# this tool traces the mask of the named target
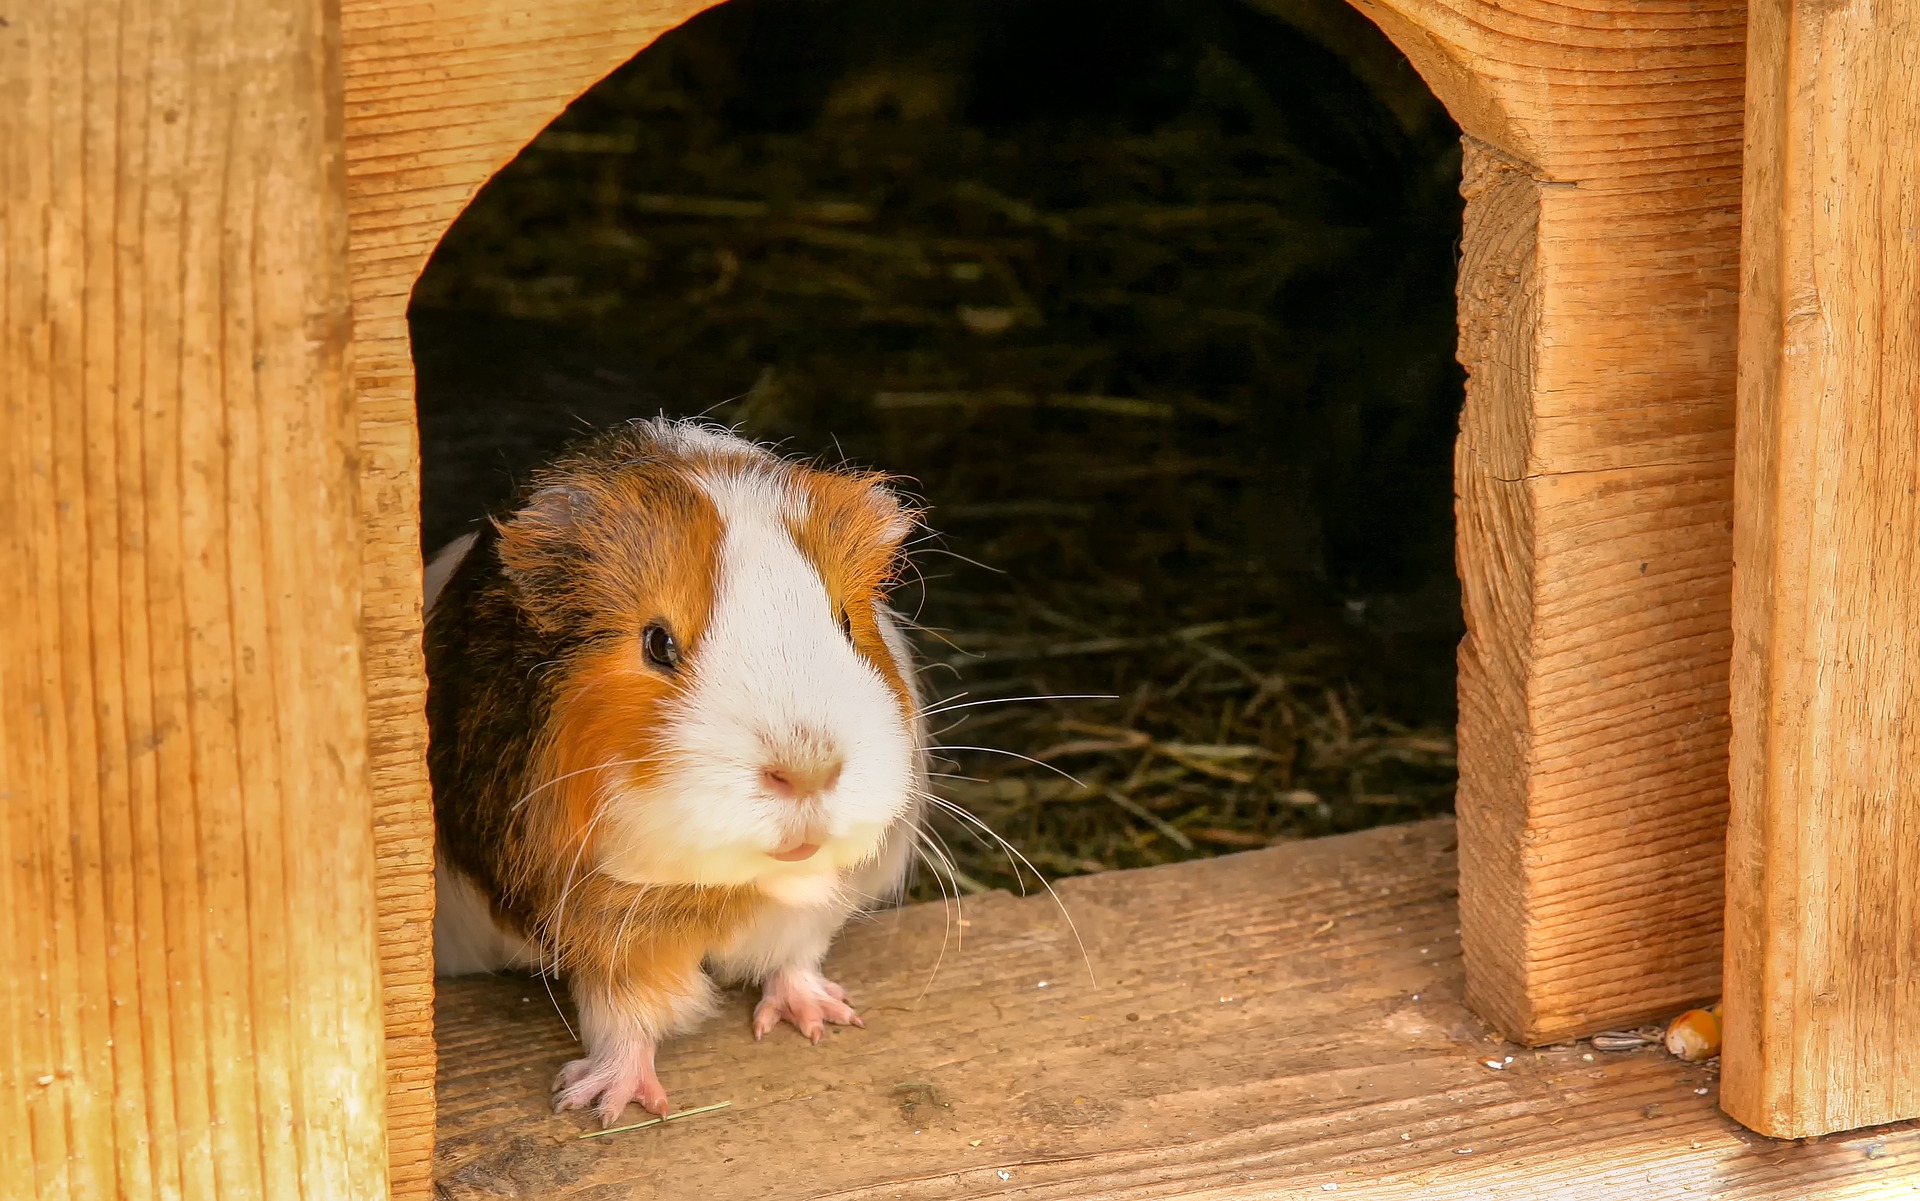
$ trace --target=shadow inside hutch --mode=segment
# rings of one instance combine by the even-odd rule
[[[1453,799],[1453,652],[1462,628],[1452,557],[1451,445],[1462,395],[1452,293],[1460,220],[1458,131],[1397,50],[1341,0],[735,0],[693,18],[591,90],[490,182],[444,239],[413,295],[427,553],[507,498],[514,479],[583,429],[650,414],[703,415],[794,452],[902,475],[934,529],[897,604],[933,631],[918,640],[932,694],[980,701],[1076,693],[1115,698],[981,704],[939,731],[948,750],[940,785],[1053,875],[1158,863],[1447,812]],[[966,888],[1016,885],[1008,860],[958,827],[945,830]]]

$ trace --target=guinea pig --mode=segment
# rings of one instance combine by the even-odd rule
[[[854,912],[899,893],[923,816],[926,737],[909,645],[887,600],[915,519],[878,475],[806,467],[712,426],[661,419],[634,422],[586,441],[533,475],[509,510],[439,553],[427,570],[430,767],[437,831],[436,969],[441,975],[516,967],[564,976],[578,1012],[585,1055],[565,1065],[554,1082],[555,1109],[592,1107],[608,1126],[631,1100],[660,1115],[670,1110],[654,1064],[658,1044],[713,1011],[716,981],[761,984],[752,1024],[757,1039],[786,1020],[817,1043],[827,1024],[862,1025],[844,990],[820,972],[829,944]]]

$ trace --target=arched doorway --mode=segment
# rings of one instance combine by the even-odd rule
[[[1456,469],[1467,642],[1462,653],[1462,914],[1475,1004],[1518,1038],[1543,1040],[1713,992],[1718,971],[1719,827],[1724,817],[1726,597],[1740,101],[1740,10],[1620,11],[1593,37],[1537,42],[1536,30],[1560,27],[1516,12],[1411,4],[1363,7],[1417,66],[1467,134],[1461,349],[1471,380]],[[478,186],[584,87],[699,6],[646,11],[596,2],[487,15],[447,3],[394,12],[368,0],[343,6],[367,570],[364,577],[383,858],[394,882],[385,899],[393,1062],[417,1065],[395,1077],[395,1131],[427,1101],[430,1056],[417,919],[427,902],[419,711],[417,480],[403,308],[415,277],[445,227]]]

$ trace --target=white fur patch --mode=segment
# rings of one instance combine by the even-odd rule
[[[539,954],[532,944],[500,927],[494,920],[490,904],[480,889],[465,876],[436,859],[435,870],[436,904],[433,927],[435,974],[442,977],[493,972],[511,968],[531,968],[537,966]]]
[[[609,802],[599,868],[611,877],[631,883],[758,884],[770,895],[795,905],[844,914],[845,874],[874,858],[891,826],[914,808],[919,787],[918,742],[887,680],[848,642],[819,573],[795,543],[788,524],[805,516],[805,498],[769,458],[766,470],[755,464],[727,466],[700,480],[723,521],[713,612],[699,646],[689,655],[687,696],[666,721],[659,745],[673,767],[652,774],[644,795],[615,791]],[[843,764],[837,783],[817,796],[798,801],[775,795],[763,784],[762,770],[796,753],[837,757]],[[820,851],[801,863],[776,862],[769,855],[800,842],[818,843]]]
[[[423,614],[430,614],[434,604],[445,585],[472,547],[479,536],[477,532],[470,532],[447,544],[426,563],[423,570]]]

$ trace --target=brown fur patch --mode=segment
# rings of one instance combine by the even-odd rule
[[[597,819],[610,772],[644,780],[662,750],[654,741],[683,678],[647,662],[642,637],[649,623],[665,624],[688,661],[697,654],[711,618],[723,528],[718,512],[691,474],[714,459],[662,441],[644,424],[602,434],[537,474],[514,509],[485,530],[436,603],[429,625],[431,760],[443,852],[456,867],[483,884],[503,922],[539,944],[546,966],[667,995],[683,990],[705,955],[728,940],[765,900],[752,889],[631,885],[609,879],[596,870]]]
[[[583,470],[550,473],[531,504],[501,526],[501,560],[531,610],[562,619],[575,645],[557,681],[538,773],[551,784],[562,820],[553,825],[550,861],[595,861],[596,820],[610,775],[643,783],[657,770],[662,750],[654,740],[668,704],[684,689],[683,678],[646,661],[642,635],[649,625],[661,624],[674,636],[686,660],[696,654],[713,610],[722,522],[709,497],[686,476],[684,462],[643,459],[609,472],[596,463]]]
[[[680,462],[655,459],[625,464],[614,470],[566,461],[542,474],[538,487],[525,506],[500,524],[499,559],[524,608],[537,623],[577,639],[609,635],[637,637],[647,622],[664,617],[684,649],[691,650],[706,626],[711,610],[722,530],[718,512]]]

